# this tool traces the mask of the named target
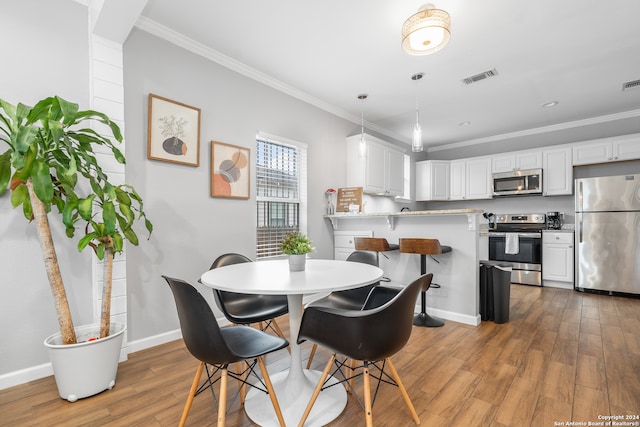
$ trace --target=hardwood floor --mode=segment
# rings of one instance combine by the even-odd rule
[[[424,426],[554,426],[569,422],[598,422],[599,416],[616,415],[640,416],[640,300],[580,293],[568,290],[512,285],[511,290],[511,309],[509,322],[499,325],[489,321],[475,327],[449,321],[441,328],[414,328],[410,341],[393,359]],[[197,365],[180,340],[132,354],[119,368],[115,389],[75,403],[68,403],[58,397],[53,378],[49,377],[0,391],[0,426],[173,426],[177,425]],[[374,423],[378,426],[409,426],[414,424],[398,390],[383,384],[374,406]],[[213,426],[216,420],[215,409],[211,395],[206,393],[196,397],[187,422],[191,426]],[[344,412],[331,426],[365,425],[361,407],[351,396]],[[227,427],[253,426],[235,398],[227,415]],[[281,351],[266,359],[271,372],[286,368],[288,352]],[[320,370],[329,355],[319,349],[313,365]],[[230,400],[237,386],[230,381]],[[307,355],[311,346],[307,342],[303,349]]]

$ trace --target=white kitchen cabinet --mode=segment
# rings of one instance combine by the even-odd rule
[[[573,194],[573,174],[572,151],[571,147],[565,147],[549,149],[543,149],[542,153],[543,159],[543,196],[568,195]]]
[[[369,135],[365,135],[365,148],[362,154],[360,147],[360,134],[347,138],[347,187],[363,187],[364,193],[389,196],[398,196],[404,193],[404,153],[400,150],[385,142]]]
[[[524,151],[513,152],[492,156],[492,173],[497,173],[513,171],[517,170],[536,169],[542,168],[543,162],[541,150],[522,150]]]
[[[388,192],[388,195],[401,196],[404,194],[404,153],[398,150],[388,149],[386,153],[388,168],[388,173],[385,174],[386,184],[386,188]]]
[[[466,197],[466,160],[455,160],[450,162],[450,200],[464,200]]]
[[[542,272],[543,286],[573,288],[574,272],[574,236],[573,232],[559,231],[543,231],[542,244]]]
[[[445,160],[432,160],[427,161],[416,162],[416,201],[448,200],[450,191],[450,162]]]
[[[478,158],[468,159],[466,162],[466,199],[470,200],[479,199],[492,199],[492,185],[491,160],[488,156],[483,158]]]
[[[491,158],[487,157],[460,159],[450,162],[450,195],[449,200],[463,200],[486,199],[492,198],[492,192],[491,181],[492,177],[491,168]]]
[[[345,260],[355,249],[355,237],[373,237],[373,231],[344,231],[334,231],[334,260]]]
[[[640,134],[632,134],[623,136],[604,138],[580,143],[573,145],[573,166],[630,160],[640,159]]]

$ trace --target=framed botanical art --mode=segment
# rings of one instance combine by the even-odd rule
[[[211,141],[211,196],[218,197],[245,199],[249,199],[250,177],[250,149],[220,142]]]
[[[200,109],[153,94],[149,94],[148,106],[148,140],[147,155],[149,159],[158,160],[199,167],[200,149]]]

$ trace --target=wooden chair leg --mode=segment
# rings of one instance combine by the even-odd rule
[[[224,427],[226,419],[227,389],[228,371],[228,367],[223,368],[221,372],[219,398],[218,410],[217,427]]]
[[[416,424],[420,424],[420,420],[407,392],[405,388],[395,367],[389,358],[387,358],[386,363],[390,370],[393,378],[397,384],[406,404],[409,409],[414,420]]]
[[[297,427],[303,427],[304,424],[310,413],[315,402],[328,375],[337,355],[333,354],[326,365],[324,370],[320,378],[304,412]]]
[[[258,357],[258,362],[270,398],[278,419],[281,427],[285,427],[285,422],[278,402],[277,397],[269,376],[266,366],[262,357]]]
[[[275,319],[272,319],[272,325],[274,329],[276,332],[276,334],[282,338],[286,338],[283,333],[283,332],[279,326]],[[290,346],[287,346],[287,349],[290,354],[291,352]]]
[[[307,364],[306,369],[310,369],[315,353],[317,349],[317,344],[313,344],[310,354]]]
[[[365,409],[366,423],[366,427],[373,427],[372,408],[372,403],[370,386],[369,369],[368,362],[364,361],[364,366],[363,378],[364,398]]]
[[[245,383],[243,383],[239,378],[238,380],[239,392],[241,405],[244,405],[247,393],[247,387]],[[236,364],[237,374],[240,375],[246,362],[246,361],[242,362],[236,362]],[[248,369],[245,373],[244,377],[241,377],[246,381],[247,379],[249,374]]]
[[[192,383],[186,403],[179,423],[179,427],[183,427],[184,426],[196,392],[205,364],[204,362],[200,362],[196,374]]]

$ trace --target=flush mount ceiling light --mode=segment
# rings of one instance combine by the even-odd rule
[[[553,107],[557,105],[558,105],[559,102],[557,101],[551,101],[549,102],[543,103],[541,106],[545,108]]]
[[[450,39],[450,15],[444,10],[437,9],[431,4],[426,4],[420,8],[418,12],[408,18],[404,23],[402,29],[402,47],[407,54],[414,55],[424,55],[436,52],[444,47]]]

